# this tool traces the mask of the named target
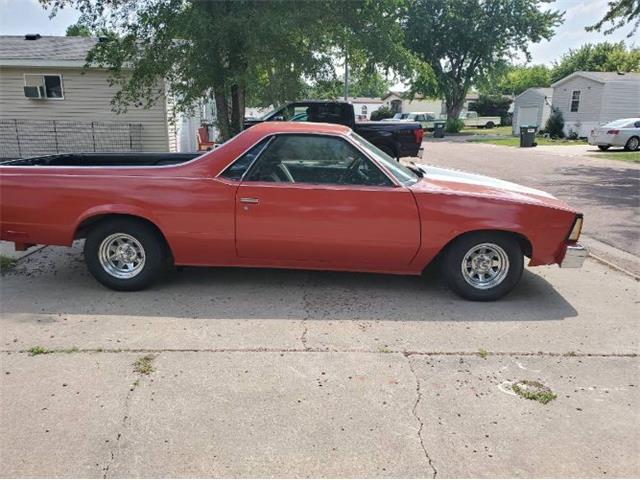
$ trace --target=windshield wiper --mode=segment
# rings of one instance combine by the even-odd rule
[[[419,177],[423,179],[425,171],[418,167],[413,165],[409,166],[406,167],[409,169]]]

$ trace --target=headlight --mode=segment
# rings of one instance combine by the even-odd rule
[[[571,230],[567,239],[571,241],[577,242],[580,236],[582,228],[583,223],[583,219],[582,215],[577,215]]]

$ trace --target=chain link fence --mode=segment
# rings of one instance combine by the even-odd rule
[[[32,120],[0,119],[0,159],[4,160],[63,153],[84,152],[132,152],[142,151],[142,124],[138,123],[104,122],[85,122],[54,120]]]

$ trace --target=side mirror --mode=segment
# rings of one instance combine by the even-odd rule
[[[271,118],[272,121],[283,121],[285,120],[283,116],[281,115],[277,115]]]

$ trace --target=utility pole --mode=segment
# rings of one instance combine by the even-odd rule
[[[346,43],[345,44],[345,54],[344,75],[344,101],[348,101],[349,86],[348,84],[349,80],[348,67],[348,63],[349,59],[348,54],[348,47]]]

